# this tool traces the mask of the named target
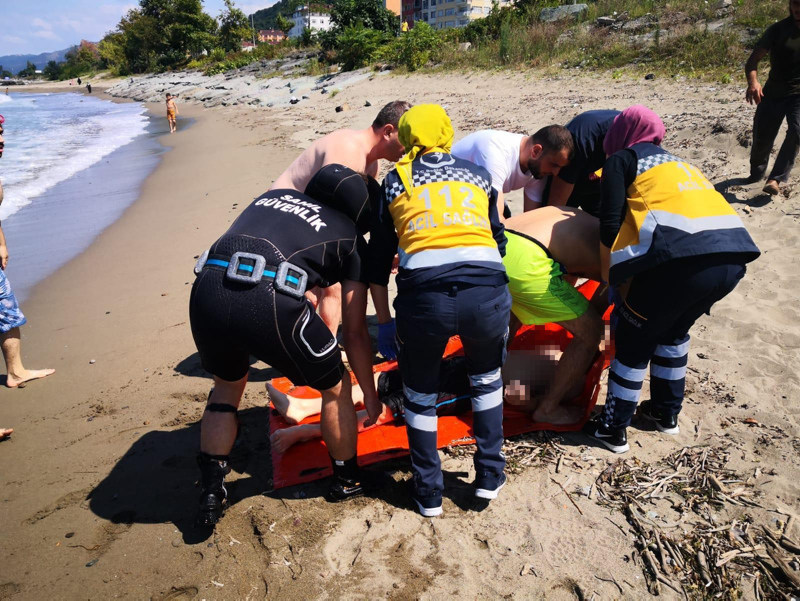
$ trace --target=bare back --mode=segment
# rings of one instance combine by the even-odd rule
[[[599,246],[599,220],[580,209],[564,207],[547,206],[518,215],[506,220],[505,225],[507,229],[513,230],[534,238],[547,248],[556,260],[563,265],[570,274],[585,277],[599,281],[601,277]]]
[[[366,173],[374,178],[377,174],[377,161],[367,166],[366,160],[371,147],[364,135],[365,131],[349,130],[338,130],[321,138],[313,143],[276,179],[271,189],[287,188],[300,191],[304,191],[313,175],[323,167],[333,163],[341,164],[361,173]]]

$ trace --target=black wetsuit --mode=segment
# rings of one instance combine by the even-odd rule
[[[314,286],[326,287],[345,280],[368,282],[361,261],[366,244],[353,222],[343,214],[294,190],[283,189],[267,192],[251,203],[223,236],[210,247],[208,258],[193,286],[190,302],[190,318],[193,336],[205,369],[223,380],[236,381],[245,376],[249,368],[251,355],[273,366],[294,382],[324,390],[335,386],[341,379],[344,369],[336,340],[301,292]],[[257,259],[245,257],[240,259],[233,278],[228,272],[233,253],[250,253],[264,258],[263,277],[259,283],[238,281],[234,276],[249,277],[258,269]],[[308,277],[303,283],[303,271]]]

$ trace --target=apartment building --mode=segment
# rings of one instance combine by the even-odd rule
[[[492,0],[403,0],[402,18],[412,26],[414,22],[423,21],[437,29],[466,26],[470,21],[487,16],[490,12],[492,7]],[[498,5],[502,7],[510,4],[510,0],[499,0]]]
[[[294,24],[288,35],[289,38],[296,38],[301,36],[305,28],[309,28],[313,31],[325,31],[331,28],[331,21],[328,7],[316,5],[314,6],[301,6],[296,9],[292,16]]]

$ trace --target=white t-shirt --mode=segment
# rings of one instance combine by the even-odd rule
[[[496,130],[484,130],[470,134],[452,146],[451,154],[459,158],[471,161],[487,169],[492,177],[492,186],[499,192],[506,194],[514,190],[524,189],[525,196],[536,202],[541,202],[546,181],[545,177],[537,180],[530,174],[523,173],[520,167],[520,145],[525,135]]]

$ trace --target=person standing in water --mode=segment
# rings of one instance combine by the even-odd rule
[[[178,112],[177,106],[174,100],[174,97],[170,93],[166,93],[166,101],[167,117],[170,129],[170,133],[175,133],[177,129],[176,126],[176,120]]]

